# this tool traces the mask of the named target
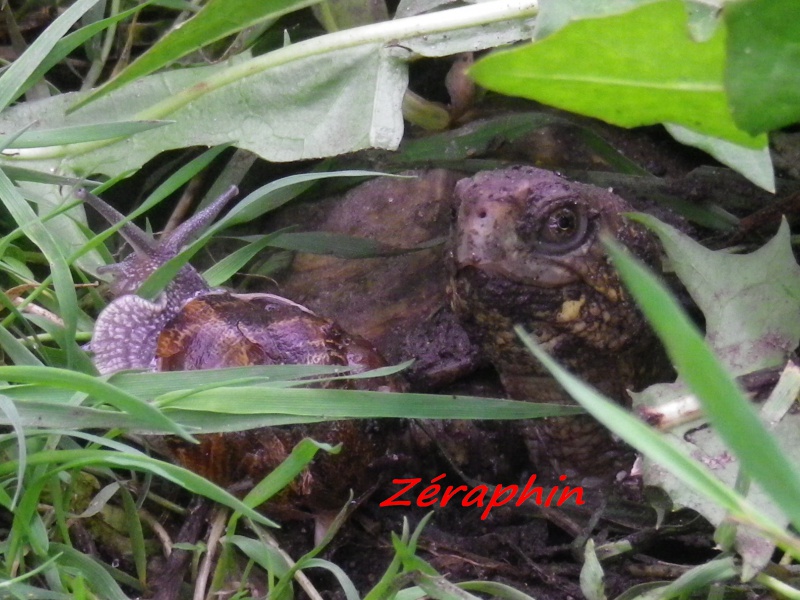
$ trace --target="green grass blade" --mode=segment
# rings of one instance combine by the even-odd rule
[[[50,556],[59,556],[57,562],[60,566],[70,570],[76,570],[85,576],[87,581],[92,583],[91,588],[97,594],[102,594],[103,599],[112,600],[130,600],[102,565],[92,557],[87,554],[82,553],[67,545],[59,543],[50,543]]]
[[[0,324],[0,347],[6,353],[8,357],[15,365],[24,366],[42,366],[41,361],[4,327]]]
[[[470,581],[455,584],[461,588],[470,591],[474,591],[490,595],[497,598],[501,598],[505,600],[534,600],[532,597],[508,585],[502,583],[491,581]]]
[[[754,525],[765,532],[780,545],[793,547],[795,552],[800,551],[800,540],[790,540],[782,529],[739,494],[719,481],[710,470],[687,454],[681,447],[664,435],[652,429],[620,406],[571,374],[557,363],[521,328],[517,326],[516,332],[531,352],[553,375],[569,394],[600,422],[626,442],[650,458],[668,469],[693,489],[726,510],[736,519]]]
[[[17,91],[15,98],[24,93],[41,79],[49,70],[60,62],[73,51],[95,35],[116,23],[139,11],[154,0],[146,0],[130,9],[90,24],[65,36],[56,43],[46,57],[34,70],[23,85]]]
[[[664,587],[644,593],[640,596],[640,600],[658,600],[679,597],[686,597],[703,592],[712,584],[732,579],[740,574],[733,558],[729,556],[713,560],[695,567],[683,574],[671,583]]]
[[[225,490],[217,486],[206,479],[184,468],[138,453],[132,454],[115,451],[79,449],[75,450],[51,450],[41,451],[31,455],[28,461],[30,466],[47,465],[51,467],[50,473],[57,473],[64,470],[89,466],[102,466],[108,468],[122,468],[151,473],[179,485],[190,492],[201,495],[241,513],[255,522],[272,527],[276,526],[273,522],[250,507]],[[4,476],[16,470],[16,461],[8,461],[0,464],[0,476]]]
[[[56,44],[69,30],[98,0],[78,0],[68,8],[40,34],[28,48],[3,74],[0,78],[0,110],[5,109],[16,98],[28,79],[45,59]]]
[[[55,290],[59,303],[67,339],[73,341],[68,341],[65,348],[68,366],[77,364],[77,346],[74,342],[77,320],[79,312],[76,293],[69,266],[56,241],[3,171],[0,169],[0,198],[16,222],[33,243],[39,247],[50,265]]]
[[[32,148],[76,143],[125,137],[144,131],[168,125],[171,121],[126,121],[111,123],[99,123],[87,125],[78,125],[59,128],[34,130],[22,133],[12,142],[7,145],[8,148]],[[0,146],[4,142],[0,140]]]
[[[256,190],[240,201],[221,219],[211,229],[215,232],[233,225],[249,222],[289,202],[311,187],[316,181],[333,178],[395,176],[390,174],[372,171],[356,170],[345,170],[320,173],[309,173],[289,176],[267,184]]]
[[[228,0],[210,0],[193,18],[173,30],[153,45],[140,57],[110,81],[75,105],[74,110],[134,80],[144,76],[208,44],[265,20],[274,19],[290,12],[316,4],[320,0],[274,0],[267,2],[260,0],[239,0],[233,3]]]
[[[584,411],[581,407],[466,396],[446,396],[431,394],[374,392],[352,390],[299,388],[266,388],[262,387],[228,388],[222,387],[187,395],[181,392],[158,397],[155,402],[163,406],[163,412],[181,421],[183,411],[207,412],[209,419],[219,420],[219,414],[278,414],[335,418],[415,418],[438,419],[483,419],[494,420],[523,419],[580,414]],[[231,397],[237,398],[235,407],[231,406]]]
[[[17,440],[17,460],[18,464],[17,479],[14,495],[10,505],[9,510],[13,511],[19,499],[21,492],[24,479],[24,475],[27,468],[27,448],[23,426],[20,416],[12,400],[7,396],[0,394],[0,413],[6,416],[8,422],[12,427]]]
[[[267,247],[271,245],[280,232],[261,236],[255,241],[254,241],[226,256],[204,272],[203,276],[211,287],[216,287],[221,285],[239,272],[246,264]]]
[[[629,255],[627,251],[615,243],[607,240],[608,251],[625,283],[664,344],[676,370],[701,402],[706,415],[720,436],[741,461],[742,469],[754,481],[759,483],[796,527],[800,527],[800,476],[796,466],[790,462],[775,438],[768,431],[760,419],[757,412],[742,393],[734,379],[719,362],[701,334],[665,287],[642,265]]]
[[[352,259],[394,256],[414,251],[415,249],[407,249],[397,248],[372,239],[321,231],[319,232],[291,232],[282,234],[269,245],[283,249],[318,254],[335,256],[341,258]],[[443,238],[431,244],[425,244],[418,249],[424,249],[444,242]]]
[[[41,183],[50,185],[65,186],[88,185],[99,185],[98,181],[87,179],[81,179],[56,175],[46,172],[13,166],[5,165],[2,169],[10,179],[14,181],[26,181],[36,183]]]
[[[304,562],[303,568],[321,568],[330,572],[337,580],[345,597],[345,600],[361,600],[356,588],[352,581],[347,575],[343,569],[334,563],[322,559],[312,558]]]
[[[184,265],[198,252],[202,249],[215,234],[232,225],[250,221],[285,204],[309,188],[318,180],[337,177],[350,177],[375,176],[379,173],[367,171],[343,171],[326,173],[313,173],[289,176],[261,187],[236,204],[227,214],[213,225],[194,242],[151,274],[138,290],[136,294],[148,299],[154,298],[169,284]]]
[[[0,368],[0,380],[29,383],[82,392],[92,395],[99,402],[107,403],[137,418],[153,424],[156,428],[173,433],[187,440],[193,439],[184,429],[164,415],[161,411],[138,398],[111,385],[98,378],[64,369],[41,367],[5,366]]]

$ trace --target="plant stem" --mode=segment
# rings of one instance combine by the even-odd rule
[[[538,10],[538,0],[496,0],[452,9],[353,28],[298,42],[250,60],[233,65],[193,85],[170,96],[135,115],[132,120],[164,119],[198,98],[228,85],[270,69],[315,56],[364,45],[377,44],[400,46],[402,41],[446,32],[535,16]],[[14,158],[26,160],[55,158],[67,155],[75,156],[113,144],[123,138],[80,143],[48,148],[37,148],[17,151]]]

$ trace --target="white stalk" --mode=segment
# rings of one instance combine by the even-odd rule
[[[157,103],[133,116],[131,120],[164,119],[200,96],[261,72],[299,60],[331,52],[368,44],[400,45],[405,40],[506,21],[534,17],[538,10],[538,0],[493,0],[468,6],[451,9],[348,29],[301,41],[244,62],[236,64]],[[27,160],[56,158],[68,154],[74,156],[112,144],[122,138],[118,139],[79,143],[56,147],[15,150],[10,158]]]

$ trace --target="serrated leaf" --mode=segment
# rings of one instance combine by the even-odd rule
[[[765,425],[732,380],[728,371],[743,373],[782,363],[797,344],[800,333],[791,316],[800,308],[800,268],[793,259],[785,222],[776,237],[758,251],[745,256],[707,250],[683,234],[649,216],[634,216],[649,225],[659,236],[675,270],[707,318],[706,346],[698,344],[699,334],[664,291],[659,292],[651,276],[623,256],[618,250],[611,250],[621,274],[664,343],[677,370],[697,396],[715,429],[706,427],[698,420],[674,428],[666,435],[729,486],[736,488],[781,527],[798,516],[794,509],[797,497],[786,493],[789,488],[800,489],[800,480],[792,466],[800,456],[797,438],[798,419],[771,411]],[[676,504],[693,508],[717,525],[729,517],[721,504],[686,488],[685,481],[657,462],[645,460],[645,483],[663,488]],[[744,569],[751,574],[761,569],[772,554],[773,546],[757,533],[743,529],[736,532],[736,546],[745,561]],[[665,404],[677,401],[688,392],[686,383],[654,385],[634,397],[634,405],[645,404],[666,410]],[[742,484],[740,477],[745,474],[755,482],[752,486]]]
[[[761,248],[747,255],[734,254],[724,251],[710,251],[684,234],[649,215],[635,215],[635,219],[647,225],[658,235],[675,271],[706,318],[706,338],[722,362],[736,375],[783,364],[786,358],[797,346],[800,339],[800,319],[795,318],[800,312],[800,268],[793,256],[788,225],[784,221],[775,237]]]
[[[725,81],[734,118],[739,126],[753,134],[770,131],[800,121],[800,14],[796,0],[750,0],[725,3],[724,19],[729,31],[728,48],[728,62],[725,74]]]
[[[723,83],[725,60],[725,31],[721,26],[709,40],[699,43],[691,40],[684,4],[681,0],[666,0],[646,5],[621,15],[576,21],[538,42],[510,50],[497,52],[477,62],[470,72],[481,85],[500,92],[520,96],[627,127],[665,123],[674,123],[751,148],[764,148],[767,142],[766,136],[752,136],[738,128],[730,113]]]

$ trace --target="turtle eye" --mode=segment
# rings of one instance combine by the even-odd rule
[[[547,213],[542,220],[536,238],[538,248],[544,252],[558,254],[566,253],[578,247],[584,243],[589,229],[587,215],[575,205],[562,205]]]

